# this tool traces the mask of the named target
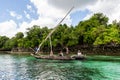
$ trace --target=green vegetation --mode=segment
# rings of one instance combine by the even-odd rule
[[[55,32],[53,33],[52,37],[52,41],[53,47],[59,46],[64,47],[68,47],[78,45],[91,45],[95,46],[104,45],[109,45],[107,44],[114,46],[118,44],[120,44],[120,23],[115,21],[114,20],[112,24],[108,24],[108,17],[107,17],[101,13],[96,13],[89,19],[84,21],[78,22],[80,23],[76,26],[75,27],[71,26],[67,26],[66,24],[60,25],[59,26]],[[42,27],[35,25],[32,27],[27,29],[26,36],[21,32],[18,32],[15,36],[10,39],[8,37],[4,36],[0,36],[0,49],[11,49],[15,47],[20,47],[25,48],[38,46],[45,38],[52,29],[48,29],[47,27],[40,28]],[[45,42],[42,47],[49,46],[49,40]]]

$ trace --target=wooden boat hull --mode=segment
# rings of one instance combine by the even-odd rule
[[[85,58],[85,56],[54,56],[56,55],[52,56],[44,55],[38,55],[40,56],[32,54],[32,56],[33,56],[38,59],[42,59],[55,60],[84,60]]]
[[[75,55],[71,56],[73,59],[78,60],[84,60],[85,58],[85,56],[84,55],[78,56],[79,55]]]

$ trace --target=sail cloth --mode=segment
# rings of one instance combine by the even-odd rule
[[[73,6],[64,17],[55,27],[47,36],[41,43],[38,48],[36,52],[36,55],[38,53],[43,43],[49,38],[50,38],[50,37],[52,34],[57,28],[61,23],[67,16],[72,10],[74,7],[75,6]]]

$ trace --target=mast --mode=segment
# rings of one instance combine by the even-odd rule
[[[53,56],[52,44],[51,40],[51,36],[49,36],[50,44],[50,49],[51,47],[50,52],[50,56]]]
[[[72,10],[74,7],[75,6],[73,6],[64,17],[55,27],[47,36],[41,43],[38,48],[36,52],[36,55],[38,53],[42,45],[52,34],[57,28],[61,23],[67,16]]]

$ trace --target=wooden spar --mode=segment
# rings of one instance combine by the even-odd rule
[[[51,51],[50,52],[50,56],[53,56],[52,44],[51,40],[51,36],[49,36],[50,44]]]
[[[49,38],[49,36],[53,35],[52,34],[57,28],[61,23],[67,16],[72,10],[74,7],[72,7],[64,17],[55,27],[47,36],[41,43],[38,48],[36,52],[36,54],[39,52],[40,48],[45,41]]]

